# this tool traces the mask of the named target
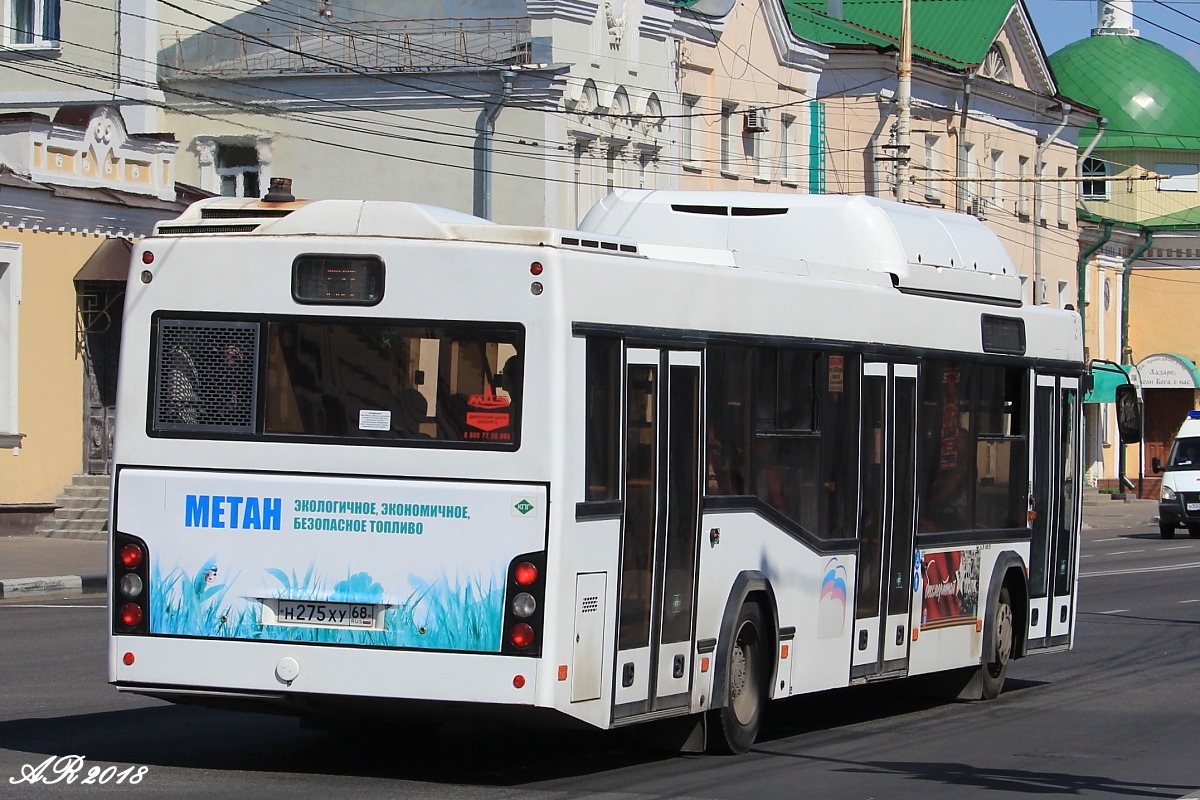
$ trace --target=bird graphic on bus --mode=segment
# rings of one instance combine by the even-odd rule
[[[833,638],[841,635],[844,629],[848,593],[846,568],[835,557],[826,563],[818,600],[818,621],[817,632],[818,638]]]

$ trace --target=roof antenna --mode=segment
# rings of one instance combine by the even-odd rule
[[[292,180],[290,178],[276,177],[270,178],[270,187],[268,192],[263,199],[264,202],[277,203],[293,202],[296,198],[291,193]]]

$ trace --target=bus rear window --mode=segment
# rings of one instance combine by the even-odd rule
[[[268,325],[265,434],[419,441],[466,442],[517,448],[521,401],[523,333],[518,326],[423,325],[370,322],[313,322],[272,322]]]

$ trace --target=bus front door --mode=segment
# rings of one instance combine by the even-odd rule
[[[915,529],[915,470],[917,398],[916,365],[867,362],[863,365],[861,421],[859,547],[856,587],[855,623],[850,677],[855,680],[903,673],[907,668],[913,571],[913,552]]]
[[[1073,619],[1071,611],[1076,584],[1077,545],[1081,504],[1076,477],[1079,454],[1079,383],[1077,378],[1038,375],[1034,395],[1032,533],[1029,568],[1030,615],[1028,622],[1028,650],[1064,647],[1069,645]]]
[[[626,355],[624,512],[621,539],[617,650],[614,674],[614,719],[619,720],[688,706],[691,688],[701,472],[701,356],[700,352],[629,348]]]

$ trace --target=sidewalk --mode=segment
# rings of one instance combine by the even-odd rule
[[[102,592],[106,585],[107,561],[107,542],[26,536],[0,536],[0,599],[56,593]]]
[[[0,530],[0,598],[64,592],[103,591],[106,585],[107,559],[107,542],[23,536],[5,536]],[[1151,527],[1156,526],[1157,500],[1129,500],[1094,499],[1083,506],[1084,529],[1111,529]]]

